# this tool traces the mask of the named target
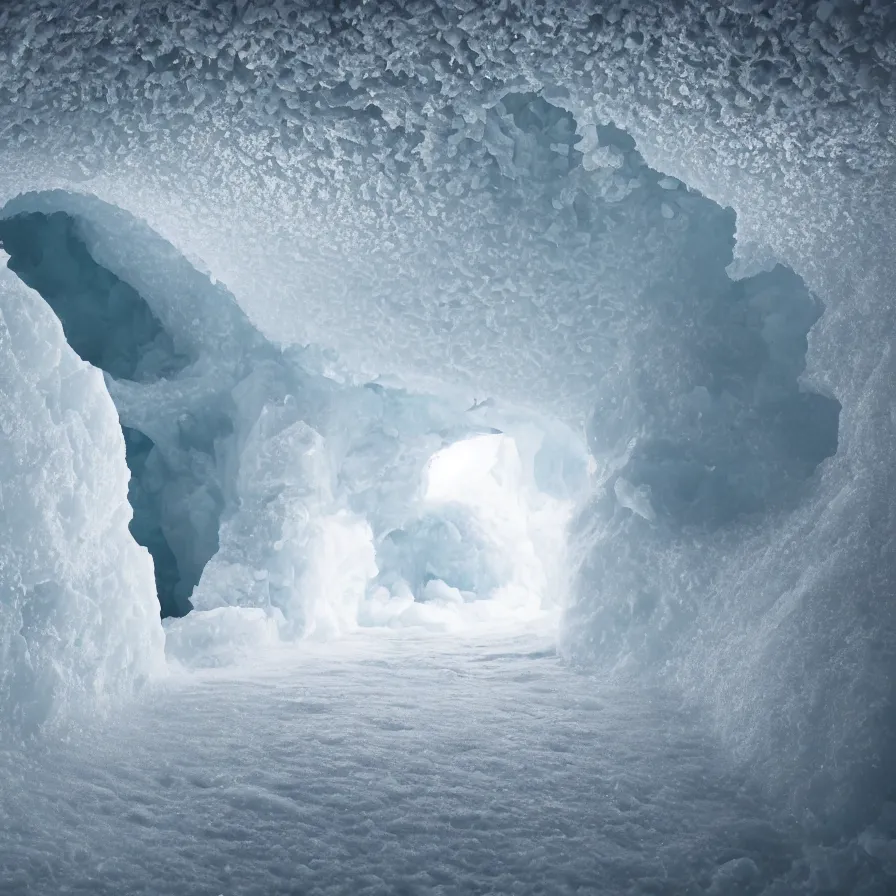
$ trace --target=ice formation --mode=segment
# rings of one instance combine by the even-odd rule
[[[242,653],[240,628],[289,638],[337,636],[362,624],[445,624],[432,616],[438,605],[456,627],[458,585],[473,600],[497,597],[488,616],[501,606],[517,615],[558,604],[559,561],[570,500],[544,495],[532,509],[520,496],[541,493],[537,483],[546,454],[572,466],[544,486],[560,491],[585,474],[583,453],[575,454],[575,438],[549,438],[524,415],[504,413],[504,424],[530,452],[524,464],[512,435],[484,436],[464,443],[463,435],[495,429],[484,422],[502,416],[490,406],[469,409],[455,395],[417,396],[373,382],[352,383],[332,373],[320,351],[271,343],[256,330],[227,290],[191,265],[171,246],[123,211],[86,196],[54,191],[23,195],[7,205],[0,220],[0,239],[9,253],[9,268],[48,301],[75,353],[106,374],[106,386],[119,415],[130,473],[131,535],[151,554],[162,618],[177,619],[198,610],[188,621],[166,623],[169,655],[188,665],[222,662]],[[426,490],[424,467],[438,463],[444,445],[490,444],[497,437],[502,447],[486,464],[481,482],[467,481],[459,491],[478,490],[477,511]],[[538,521],[544,545],[534,548],[529,525]],[[219,642],[222,653],[216,658],[203,644]],[[451,572],[422,574],[434,564]],[[486,485],[496,493],[483,505]],[[433,598],[436,578],[444,591]],[[487,518],[493,507],[504,516]]]
[[[0,534],[0,742],[28,733],[84,700],[103,706],[163,669],[163,644],[149,558],[128,535],[127,471],[121,430],[100,373],[79,359],[67,344],[58,321],[44,302],[6,270],[0,271],[0,352],[0,431],[3,435]]]
[[[467,505],[426,506],[425,465],[440,450],[477,434],[506,434],[517,445],[526,494],[579,503],[565,557],[575,573],[563,644],[569,658],[625,673],[665,677],[707,712],[717,733],[806,824],[858,831],[896,797],[887,758],[896,742],[892,513],[893,129],[896,7],[887,2],[553,3],[404,0],[384,4],[120,3],[104,0],[35,4],[14,0],[0,9],[0,217],[14,268],[56,307],[28,246],[74,234],[104,273],[67,285],[81,318],[59,317],[74,351],[106,372],[106,386],[68,350],[47,306],[4,273],[3,411],[18,460],[3,476],[4,575],[19,583],[3,597],[4,706],[60,690],[41,681],[41,667],[86,690],[129,684],[150,671],[161,648],[148,558],[127,539],[124,454],[110,396],[126,434],[136,538],[153,551],[158,587],[175,616],[191,602],[222,632],[237,618],[311,634],[342,631],[365,615],[394,620],[394,601],[465,602],[473,583],[493,591],[512,580],[496,544],[509,530],[486,526]],[[60,642],[35,633],[27,657],[19,633],[25,607],[73,607],[55,591],[38,603],[27,589],[59,580],[103,616],[54,621]],[[50,476],[70,497],[51,505],[25,481]],[[200,644],[194,614],[169,625],[169,640]],[[108,305],[79,301],[102,287]],[[97,328],[129,336],[95,342]],[[108,643],[99,656],[74,644]],[[87,277],[76,248],[66,258]]]

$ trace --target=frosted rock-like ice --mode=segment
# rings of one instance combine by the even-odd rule
[[[21,284],[11,272],[0,268],[0,431],[3,445],[0,460],[0,737],[27,733],[73,709],[106,707],[163,670],[163,641],[149,555],[128,535],[127,471],[119,422],[100,373],[79,359],[66,342],[59,322],[40,297]]]

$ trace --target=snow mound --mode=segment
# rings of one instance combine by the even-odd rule
[[[282,621],[282,614],[268,612],[260,608],[220,607],[212,610],[196,611],[183,618],[173,618],[165,622],[165,650],[167,658],[177,666],[187,669],[213,668],[244,664],[268,654],[282,644],[278,622]]]

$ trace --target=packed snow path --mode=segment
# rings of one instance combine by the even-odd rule
[[[262,667],[178,676],[101,726],[87,729],[63,742],[45,742],[3,771],[2,814],[7,823],[0,851],[0,891],[7,896],[30,894],[270,896],[281,894],[645,894],[799,892],[794,862],[795,844],[731,769],[696,722],[657,695],[606,685],[570,670],[545,640],[525,635],[489,643],[378,634],[316,646],[287,659],[273,658]]]

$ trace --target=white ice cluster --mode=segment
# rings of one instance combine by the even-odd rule
[[[427,0],[337,4],[77,0],[63,4],[10,1],[0,8],[0,199],[2,214],[69,211],[98,262],[146,299],[166,336],[144,318],[143,367],[108,384],[123,425],[156,445],[128,435],[129,456],[158,478],[151,452],[164,453],[171,493],[156,509],[190,527],[177,543],[176,569],[193,571],[172,593],[222,616],[221,602],[254,612],[266,602],[304,629],[339,630],[352,616],[360,583],[374,578],[380,607],[395,599],[398,577],[445,601],[476,575],[507,585],[497,560],[474,570],[449,552],[457,535],[492,548],[497,537],[469,507],[432,514],[421,491],[426,460],[450,443],[497,428],[516,439],[529,487],[560,467],[560,503],[585,492],[579,435],[594,457],[594,490],[577,513],[570,561],[577,571],[565,649],[579,660],[671,679],[710,712],[718,732],[808,819],[867,819],[890,791],[885,757],[894,741],[893,462],[893,246],[896,6],[884,0],[546,3]],[[25,409],[51,388],[37,372],[46,354],[27,341],[3,344],[2,370],[21,370],[30,387],[5,378],[19,438],[46,445],[45,463],[24,447],[10,477],[74,462],[61,422]],[[130,551],[93,516],[57,532],[68,505],[48,517],[26,517],[4,490],[3,526],[36,518],[28,537],[74,555],[80,538]],[[71,411],[82,419],[95,400],[107,415],[89,439],[120,446],[110,405],[93,378]],[[135,625],[126,677],[137,677],[159,643],[150,621]],[[93,600],[115,618],[121,587],[103,588],[105,561],[90,565]],[[311,580],[339,597],[320,609],[289,602]],[[390,532],[445,552],[432,570]],[[50,380],[74,364],[57,330]],[[123,507],[125,469],[116,450],[117,487],[101,508]],[[7,319],[38,300],[13,285]],[[2,575],[26,568],[22,546]],[[20,613],[23,603],[3,596],[3,613]],[[82,481],[102,487],[92,465]],[[383,551],[397,564],[388,582]]]
[[[67,344],[58,320],[40,298],[5,268],[0,273],[0,475],[0,742],[29,733],[62,710],[86,701],[101,706],[159,672],[165,664],[150,557],[128,535],[127,470],[120,427],[100,372],[79,359]]]

